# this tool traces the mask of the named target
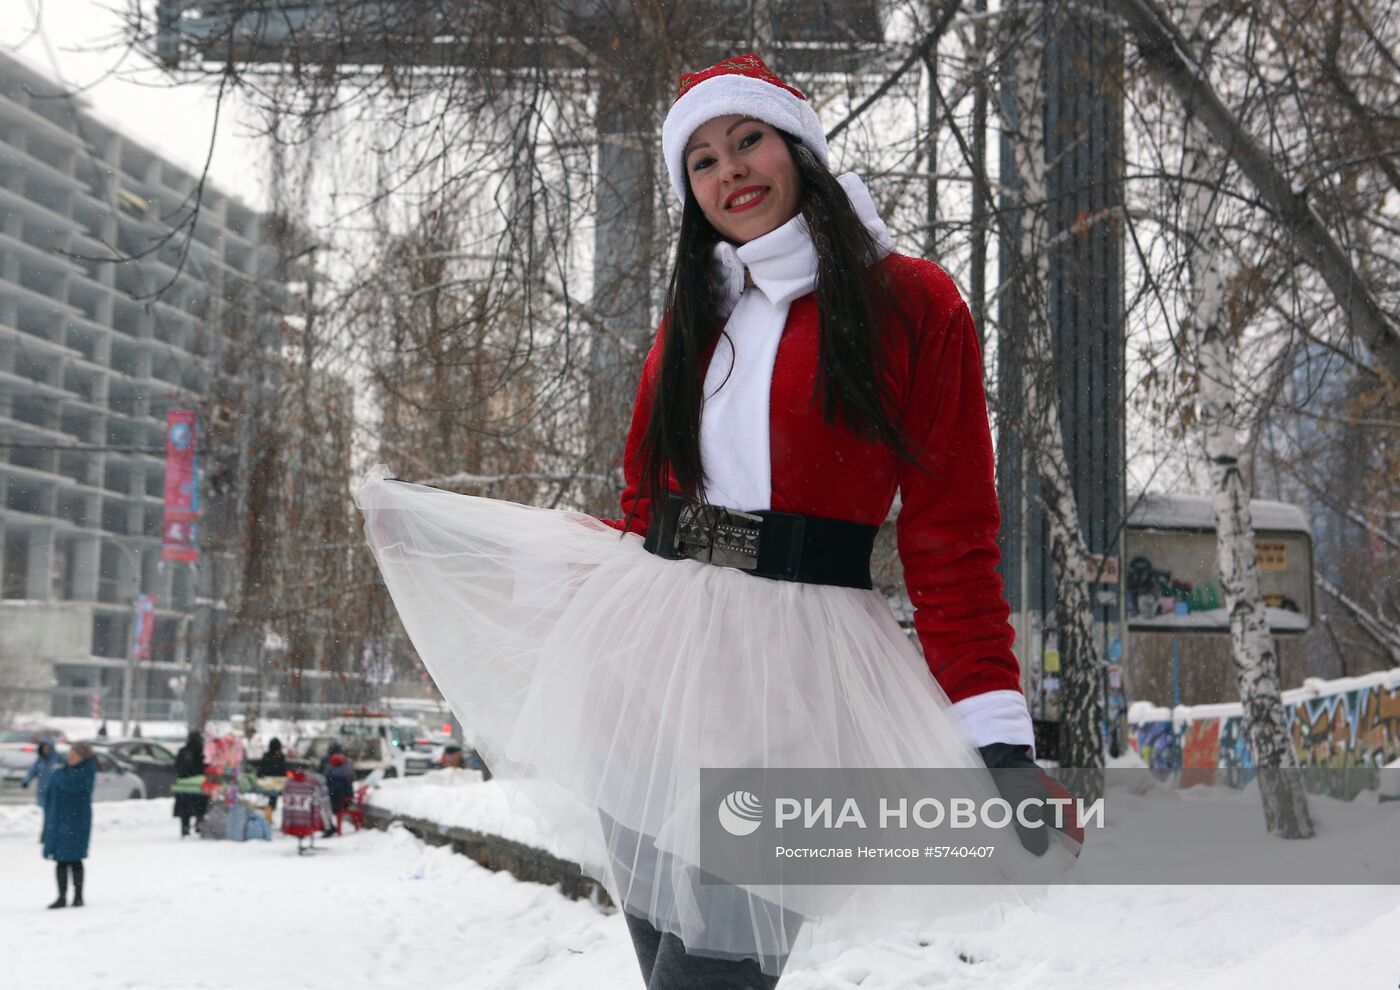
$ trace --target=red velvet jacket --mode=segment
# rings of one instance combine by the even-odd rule
[[[774,368],[770,397],[771,507],[775,510],[877,525],[885,521],[897,489],[901,497],[896,534],[907,589],[915,609],[915,624],[930,670],[953,703],[993,690],[1019,690],[1019,670],[997,565],[999,514],[981,358],[973,321],[952,279],[935,263],[891,253],[881,263],[907,321],[890,312],[885,321],[885,366],[891,395],[900,398],[894,421],[924,454],[925,471],[900,458],[885,445],[860,438],[841,424],[823,422],[820,403],[811,403],[817,367],[819,337],[815,295],[810,293],[792,302]],[[619,530],[636,506],[630,529],[644,535],[650,518],[649,500],[640,489],[639,447],[649,418],[661,357],[664,322],[643,368],[625,453],[621,519],[603,520]]]

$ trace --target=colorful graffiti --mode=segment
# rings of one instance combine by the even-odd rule
[[[1182,750],[1182,771],[1179,782],[1179,787],[1186,788],[1199,784],[1207,786],[1214,785],[1219,758],[1220,719],[1208,718],[1187,723]]]
[[[1305,688],[1285,693],[1285,722],[1299,766],[1319,771],[1305,776],[1310,790],[1347,798],[1376,785],[1378,768],[1400,759],[1400,674],[1400,670],[1339,682],[1310,681]],[[1129,718],[1129,745],[1158,776],[1179,770],[1178,787],[1223,783],[1239,789],[1253,779],[1255,762],[1239,714],[1219,715],[1221,706],[1213,706],[1212,714],[1193,718],[1189,709],[1179,710],[1176,728],[1161,709],[1151,709],[1148,718]],[[1355,773],[1337,774],[1336,770],[1351,770]]]
[[[1170,723],[1166,721],[1157,721],[1134,725],[1130,722],[1129,733],[1129,747],[1139,753],[1144,762],[1163,779],[1175,767],[1176,759],[1175,742]]]
[[[1254,778],[1254,765],[1253,756],[1244,731],[1244,722],[1242,716],[1231,716],[1223,720],[1220,736],[1219,766],[1224,770],[1224,783],[1235,788],[1244,788]]]
[[[1400,688],[1390,689],[1377,685],[1302,701],[1288,710],[1293,747],[1301,766],[1330,770],[1375,770],[1400,756]],[[1309,775],[1310,789],[1325,791],[1349,798],[1372,784],[1372,775],[1364,773]]]

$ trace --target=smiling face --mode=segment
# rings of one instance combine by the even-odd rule
[[[691,190],[705,216],[725,240],[743,244],[779,227],[797,215],[800,198],[800,178],[786,143],[773,126],[739,115],[728,115],[711,119],[694,132],[686,149],[684,161]]]

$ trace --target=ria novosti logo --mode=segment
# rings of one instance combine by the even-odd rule
[[[762,804],[757,796],[748,791],[738,790],[730,793],[721,801],[718,811],[719,821],[726,831],[735,836],[747,836],[759,828],[762,820]]]
[[[775,802],[774,828],[837,829],[906,829],[912,826],[930,831],[948,828],[959,830],[980,828],[1003,829],[1015,824],[1019,828],[1049,827],[1062,832],[1073,824],[1075,828],[1104,827],[1104,798],[1089,801],[1068,797],[1026,797],[1013,804],[1001,796],[979,801],[973,797],[957,796],[946,800],[924,796],[910,805],[907,797],[892,798],[881,796],[878,801],[876,825],[870,825],[869,813],[854,796],[841,799],[780,797]],[[752,792],[740,789],[729,792],[719,803],[718,818],[725,830],[735,836],[749,836],[762,825],[764,803]]]

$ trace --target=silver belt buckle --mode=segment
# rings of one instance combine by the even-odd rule
[[[751,571],[756,570],[762,516],[736,510],[687,502],[680,509],[675,532],[675,550],[681,556],[707,563]]]

